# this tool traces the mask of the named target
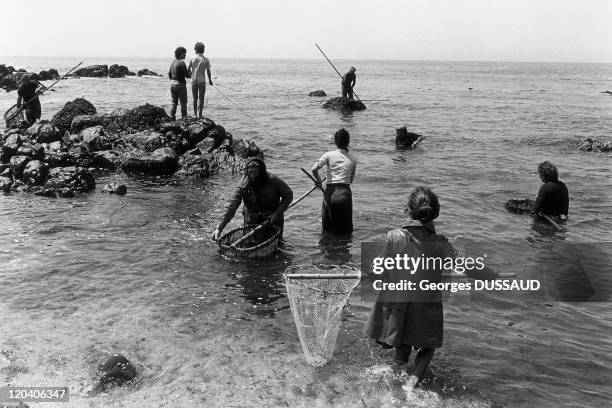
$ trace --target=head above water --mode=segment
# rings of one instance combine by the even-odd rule
[[[187,51],[185,47],[180,46],[176,48],[174,54],[176,59],[184,59],[186,56]]]
[[[437,195],[428,188],[419,186],[415,188],[415,189],[410,195],[407,207],[408,210],[412,219],[422,222],[431,222],[439,216],[440,207]]]
[[[194,47],[195,52],[198,54],[203,54],[205,50],[205,45],[201,42],[197,42]]]
[[[350,69],[351,72],[356,72],[356,68],[353,66],[351,66]]]
[[[540,178],[544,183],[549,182],[554,182],[558,181],[558,171],[555,165],[548,161],[544,161],[538,165],[538,171]]]
[[[256,157],[248,159],[245,170],[249,183],[253,185],[258,186],[263,184],[267,181],[268,177],[267,169],[265,163],[262,158]]]
[[[350,136],[348,132],[343,128],[342,128],[336,132],[334,136],[334,140],[336,145],[338,148],[347,150],[350,142]]]

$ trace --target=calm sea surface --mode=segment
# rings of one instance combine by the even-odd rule
[[[390,355],[365,340],[361,332],[371,304],[354,295],[346,311],[334,358],[324,368],[312,369],[303,358],[281,277],[287,267],[303,264],[347,264],[359,267],[361,242],[383,239],[388,230],[404,224],[403,209],[410,191],[419,184],[432,187],[442,202],[437,228],[458,246],[470,241],[488,249],[490,265],[500,272],[531,278],[547,265],[554,242],[585,245],[591,249],[589,262],[609,273],[612,241],[611,158],[576,150],[576,142],[588,136],[608,141],[612,135],[612,96],[601,92],[612,89],[612,65],[452,62],[336,61],[340,71],[356,64],[360,98],[386,100],[366,103],[369,109],[346,116],[320,108],[321,99],[306,96],[311,90],[324,89],[330,97],[339,94],[339,79],[324,60],[216,60],[211,56],[214,86],[208,88],[205,114],[239,138],[250,138],[264,149],[269,170],[287,180],[297,197],[312,186],[298,168],[308,167],[332,145],[332,133],[343,126],[351,133],[351,150],[359,160],[353,191],[355,231],[350,242],[340,245],[320,244],[320,194],[314,193],[287,213],[284,235],[288,245],[279,257],[254,264],[223,259],[209,237],[239,176],[171,183],[116,175],[98,177],[99,186],[111,180],[127,184],[129,193],[124,198],[97,192],[75,199],[50,199],[21,194],[0,196],[0,385],[69,386],[72,395],[67,407],[341,406],[469,406],[610,407],[612,310],[609,302],[565,303],[549,300],[530,301],[513,294],[450,295],[445,305],[445,344],[434,356],[429,391],[407,402],[401,397],[401,375],[373,375],[371,367],[384,363]],[[170,109],[168,78],[135,77],[122,79],[69,79],[42,97],[43,119],[49,119],[66,101],[83,96],[102,113],[149,103]],[[507,213],[503,203],[511,197],[532,197],[538,189],[537,164],[546,159],[555,162],[570,191],[570,218],[566,233],[556,235],[526,217]],[[137,385],[95,397],[88,397],[99,361],[110,352],[124,353],[141,371]],[[55,68],[64,73],[78,59],[3,57],[0,62],[32,70]],[[122,63],[134,71],[146,67],[165,75],[171,59],[87,59],[84,65]],[[428,137],[415,151],[395,151],[394,129],[401,126]],[[17,100],[15,93],[0,93],[0,111],[4,111]],[[239,216],[227,228],[239,225]]]

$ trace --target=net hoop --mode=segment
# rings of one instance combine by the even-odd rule
[[[233,229],[219,238],[218,243],[221,253],[226,256],[251,258],[268,256],[277,250],[280,237],[282,232],[280,228],[276,226],[269,225],[256,232],[253,237],[235,247],[230,245],[257,227],[257,225],[246,225]],[[257,245],[250,245],[252,240],[257,241]]]

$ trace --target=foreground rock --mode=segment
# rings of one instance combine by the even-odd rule
[[[604,143],[590,138],[588,138],[579,144],[578,149],[582,151],[590,151],[595,152],[606,153],[612,151],[612,142]]]
[[[110,356],[102,363],[98,367],[97,371],[98,379],[92,390],[92,394],[109,391],[112,388],[125,385],[132,381],[137,376],[137,371],[135,367],[125,356],[119,354],[115,354]]]
[[[206,118],[171,121],[163,108],[147,104],[132,109],[115,111],[110,115],[95,114],[95,107],[84,99],[80,98],[66,104],[54,117],[51,122],[42,121],[27,129],[13,129],[5,131],[0,138],[0,190],[5,191],[25,191],[48,197],[69,197],[90,192],[96,185],[92,170],[109,172],[118,171],[145,176],[175,176],[204,178],[216,174],[232,174],[243,170],[247,158],[255,156],[263,157],[263,151],[254,143],[247,140],[237,140],[221,126]],[[123,195],[123,188],[106,186],[104,191]]]
[[[313,97],[324,97],[328,95],[322,90],[317,90],[315,91],[310,92],[308,96]]]
[[[346,112],[353,111],[365,110],[366,109],[365,105],[361,102],[357,100],[340,97],[334,97],[325,102],[322,106],[327,109],[338,110]]]

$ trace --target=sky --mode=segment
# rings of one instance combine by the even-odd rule
[[[0,56],[143,57],[172,57],[175,48],[181,44],[191,51],[196,41],[206,43],[206,55],[212,58],[322,58],[313,43],[318,43],[329,56],[336,59],[440,60],[564,62],[612,62],[612,0],[326,0],[176,0],[154,1],[107,0],[90,4],[82,0],[35,0],[19,1],[1,0]]]

